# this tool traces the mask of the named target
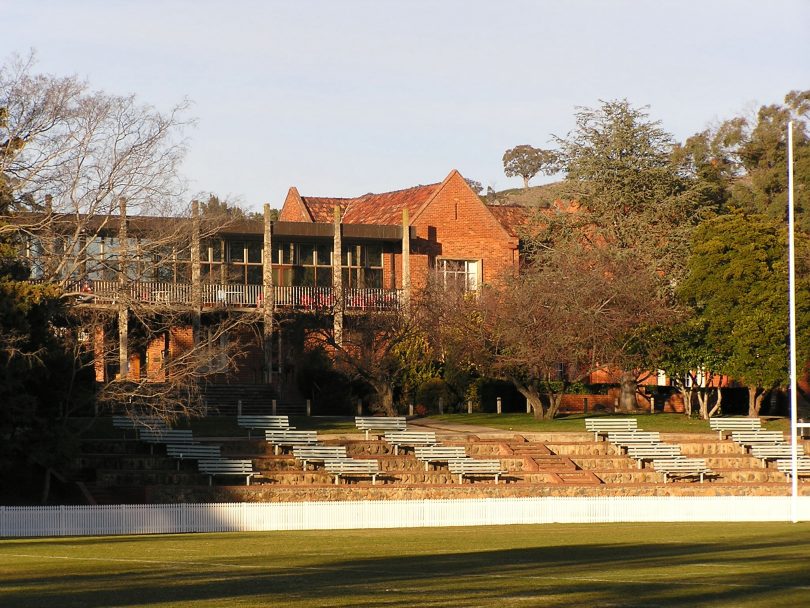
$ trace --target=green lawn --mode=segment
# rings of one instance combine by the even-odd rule
[[[532,415],[523,413],[496,414],[492,413],[475,413],[471,414],[452,414],[431,416],[432,419],[518,431],[556,431],[583,432],[585,428],[584,419],[593,414],[581,414],[563,415],[553,420],[535,420]],[[638,418],[638,424],[641,429],[648,431],[671,432],[711,432],[708,421],[686,417],[682,414],[644,414],[631,414],[630,417]],[[786,419],[765,420],[763,426],[768,429],[788,431],[790,422]]]
[[[394,607],[425,606],[602,606],[625,607],[656,606],[801,606],[810,603],[810,572],[806,561],[810,551],[810,524],[611,524],[332,531],[73,538],[0,541],[0,606],[60,608],[126,606],[195,607],[278,606],[319,607],[323,606]]]

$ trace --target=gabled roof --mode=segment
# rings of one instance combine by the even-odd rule
[[[378,194],[367,194],[353,200],[346,211],[344,218],[344,223],[393,224],[400,224],[402,220],[402,210],[408,208],[410,218],[437,192],[441,183],[419,186],[397,191]]]
[[[331,223],[333,220],[334,207],[337,206],[341,209],[341,214],[344,215],[349,204],[354,199],[322,197],[300,197],[303,203],[312,218],[312,221],[318,223]]]
[[[511,237],[520,237],[519,232],[522,227],[528,224],[532,216],[534,210],[530,208],[518,205],[487,205],[488,209],[505,229]]]

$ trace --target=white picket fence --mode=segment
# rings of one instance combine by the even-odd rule
[[[482,499],[331,502],[176,504],[93,506],[21,507],[0,507],[0,537],[107,535],[206,532],[386,528],[562,523],[665,522],[758,522],[791,520],[790,497],[557,497]],[[798,520],[810,521],[810,497],[798,497]]]

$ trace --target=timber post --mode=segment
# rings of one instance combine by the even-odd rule
[[[118,244],[119,264],[118,273],[119,279],[118,312],[119,356],[119,380],[127,380],[128,374],[128,315],[129,311],[127,287],[128,244],[126,200],[124,197],[119,197],[119,221]]]
[[[191,249],[191,279],[192,281],[191,290],[193,314],[192,319],[192,342],[194,347],[197,347],[200,343],[202,299],[201,274],[201,234],[199,201],[195,200],[192,203],[192,226]]]
[[[405,207],[402,212],[402,308],[407,313],[410,307],[411,287],[410,260],[410,242],[409,211]]]

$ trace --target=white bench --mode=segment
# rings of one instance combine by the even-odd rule
[[[384,417],[372,416],[370,417],[355,417],[356,428],[365,432],[365,439],[368,440],[370,431],[381,431],[376,435],[381,436],[385,433],[391,431],[406,431],[406,417]]]
[[[317,431],[289,430],[265,430],[265,440],[274,446],[274,454],[278,455],[280,447],[288,447],[300,445],[313,445],[317,443]]]
[[[718,431],[719,438],[723,439],[725,434],[735,431],[757,431],[761,430],[761,422],[759,418],[745,417],[721,417],[717,418],[710,418],[709,422],[711,430]]]
[[[429,463],[437,463],[448,462],[454,460],[467,458],[466,449],[462,446],[444,446],[436,445],[434,446],[415,446],[414,451],[416,459],[424,462],[426,471],[429,471]]]
[[[622,418],[601,417],[597,418],[585,418],[586,431],[594,433],[594,441],[598,441],[600,435],[603,436],[610,432],[625,431],[633,431],[637,430],[637,419],[633,418]]]
[[[154,417],[143,417],[131,418],[127,416],[112,416],[112,427],[119,429],[124,430],[126,438],[126,431],[132,430],[136,432],[137,438],[137,431],[141,429],[158,429],[167,430],[170,428],[162,418]]]
[[[380,475],[379,461],[370,459],[361,459],[341,458],[339,459],[328,459],[324,461],[324,467],[326,471],[335,476],[334,484],[338,484],[341,477],[350,477],[367,476],[371,477],[372,485],[375,485],[377,476]]]
[[[758,444],[752,445],[750,451],[752,456],[763,461],[763,465],[767,467],[767,460],[791,459],[792,455],[792,449],[790,443],[775,443],[773,444]],[[805,456],[803,447],[798,446],[798,457]]]
[[[731,435],[731,439],[743,447],[743,452],[746,452],[749,447],[760,444],[779,444],[785,442],[784,434],[780,431],[732,431]]]
[[[607,435],[607,441],[618,446],[622,449],[627,448],[632,445],[653,445],[660,444],[660,432],[655,432],[632,431],[628,432],[609,432]]]
[[[322,446],[318,445],[314,446],[300,445],[293,446],[293,455],[296,460],[302,461],[303,469],[306,470],[308,462],[324,462],[328,460],[344,459],[348,458],[346,446]]]
[[[394,446],[394,454],[398,455],[400,445],[404,447],[427,446],[437,444],[435,432],[407,431],[386,432],[384,436],[385,441]]]
[[[711,472],[706,465],[706,460],[702,458],[675,458],[673,459],[657,459],[652,461],[654,470],[663,473],[665,484],[667,481],[668,477],[699,477],[701,484],[705,475]]]
[[[254,472],[252,460],[246,459],[216,459],[214,460],[202,460],[198,461],[198,469],[201,473],[209,475],[209,485],[212,485],[212,480],[215,475],[245,476],[246,480],[246,485],[250,485],[250,478],[258,473]]]
[[[181,444],[166,444],[166,450],[167,456],[178,459],[177,465],[177,469],[180,470],[180,462],[183,460],[215,460],[221,458],[221,451],[219,445],[208,445],[196,443],[185,443]]]
[[[810,475],[810,459],[806,456],[800,456],[797,460],[797,477],[808,475]],[[786,475],[787,479],[790,481],[792,473],[792,459],[780,459],[776,461],[778,470]]]
[[[295,429],[291,427],[287,415],[249,415],[245,416],[237,416],[237,422],[238,426],[249,429],[248,438],[250,438],[252,429],[277,430]]]
[[[449,461],[448,465],[451,473],[458,476],[459,483],[463,483],[463,477],[486,477],[493,476],[497,485],[500,476],[507,472],[503,469],[499,460],[483,460],[468,458]]]
[[[150,444],[150,454],[154,454],[154,445],[159,444],[189,444],[194,443],[191,429],[139,429],[138,434],[140,440]]]
[[[631,445],[627,446],[627,453],[629,457],[638,461],[638,467],[643,468],[643,461],[653,461],[657,459],[670,459],[677,458],[682,456],[681,449],[678,445],[659,443],[661,444],[641,445]]]

